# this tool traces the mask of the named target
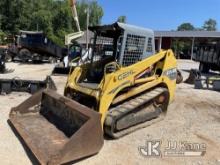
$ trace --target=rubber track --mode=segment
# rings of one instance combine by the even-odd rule
[[[136,130],[150,125],[163,119],[164,117],[163,113],[157,118],[146,122],[135,125],[123,130],[116,132],[114,132],[115,121],[116,123],[118,119],[120,119],[127,114],[140,106],[150,101],[161,94],[168,91],[166,88],[159,87],[140,95],[135,98],[121,104],[109,110],[106,116],[105,125],[104,129],[106,134],[113,138],[118,138],[135,131]]]

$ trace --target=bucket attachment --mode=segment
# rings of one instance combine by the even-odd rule
[[[93,155],[99,152],[102,147],[104,142],[101,121],[101,115],[97,112],[90,109],[70,99],[60,95],[51,90],[45,90],[35,94],[18,106],[12,109],[9,116],[10,123],[15,129],[36,157],[41,164],[61,164],[73,161]]]

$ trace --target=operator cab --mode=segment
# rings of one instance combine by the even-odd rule
[[[85,65],[87,69],[83,70],[87,73],[83,73],[80,79],[81,82],[86,83],[84,82],[91,83],[100,83],[104,75],[106,65],[112,62],[116,62],[118,66],[126,67],[136,63],[154,54],[155,53],[154,44],[154,32],[151,30],[121,23],[118,22],[111,25],[89,27],[89,30],[94,33],[94,38],[90,41],[92,41],[92,53],[88,56],[90,57]],[[111,72],[113,72],[117,69],[113,65],[113,69],[111,66]]]

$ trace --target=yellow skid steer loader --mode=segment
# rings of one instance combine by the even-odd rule
[[[10,120],[12,124],[38,159],[43,164],[60,164],[79,159],[97,153],[101,148],[103,144],[103,133],[113,138],[118,138],[162,119],[166,114],[169,103],[173,100],[176,84],[177,71],[176,60],[171,50],[161,51],[155,54],[154,41],[154,34],[152,30],[141,28],[135,26],[119,23],[115,23],[111,25],[91,27],[89,28],[94,34],[93,43],[91,49],[91,53],[86,60],[80,60],[80,65],[69,74],[64,93],[65,97],[48,90],[36,94],[17,107],[12,109],[10,116]]]

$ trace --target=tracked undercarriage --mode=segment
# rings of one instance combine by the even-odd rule
[[[109,110],[106,116],[105,124],[104,129],[105,127],[105,133],[114,138],[118,138],[125,135],[130,133],[136,130],[147,126],[154,123],[155,122],[161,120],[165,115],[167,110],[169,99],[169,94],[166,88],[156,88],[154,89],[146,92],[125,102],[114,107]]]

